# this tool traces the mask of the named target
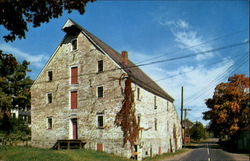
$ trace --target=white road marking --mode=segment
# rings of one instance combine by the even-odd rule
[[[209,147],[207,142],[207,152],[209,156]],[[208,156],[208,161],[212,161],[211,160]]]

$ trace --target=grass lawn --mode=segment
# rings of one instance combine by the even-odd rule
[[[102,152],[98,152],[91,150],[59,150],[43,149],[30,147],[12,146],[0,146],[0,161],[101,161],[99,160],[106,161],[130,161],[127,159]]]
[[[180,150],[179,150],[173,153],[165,153],[161,155],[157,155],[154,157],[150,158],[146,158],[145,161],[160,161],[170,157],[173,157],[174,156],[182,153],[188,151],[188,149],[182,149]]]

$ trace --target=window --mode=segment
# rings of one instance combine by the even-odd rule
[[[72,47],[72,51],[77,49],[77,39],[73,39],[71,42]]]
[[[141,116],[139,114],[137,117],[137,121],[139,128],[140,126]]]
[[[154,109],[157,109],[157,98],[158,97],[154,96]]]
[[[52,71],[48,71],[48,81],[52,81],[53,77],[53,75]]]
[[[52,129],[52,118],[49,118],[47,119],[48,123],[48,127],[46,128],[51,129]]]
[[[137,88],[137,100],[140,100],[140,88]]]
[[[77,91],[71,91],[71,109],[77,109]]]
[[[157,119],[155,117],[155,129],[157,132]]]
[[[101,61],[98,61],[98,72],[103,72],[103,60],[99,60]]]
[[[77,84],[78,82],[78,67],[72,67],[71,70],[71,84]]]
[[[103,128],[104,126],[104,118],[103,114],[98,114],[97,117],[97,127],[99,128]]]
[[[47,94],[48,104],[52,103],[52,93],[49,93]]]
[[[99,86],[101,87],[97,87],[97,96],[98,98],[102,98],[103,96],[103,86]]]

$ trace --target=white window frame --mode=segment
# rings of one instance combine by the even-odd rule
[[[104,86],[102,85],[98,86],[96,88],[96,97],[99,98],[104,98]],[[98,88],[99,88],[102,87],[103,88],[102,97],[99,97],[98,93],[99,94],[98,92]]]
[[[103,129],[105,124],[104,113],[97,113],[96,116],[96,127],[99,129]],[[101,116],[103,119],[103,126],[99,126],[99,120],[97,119]]]
[[[98,60],[97,63],[97,73],[101,73],[104,72],[104,62],[101,58],[101,60]],[[99,61],[102,61],[102,71],[99,71]]]

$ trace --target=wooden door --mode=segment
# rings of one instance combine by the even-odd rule
[[[73,131],[73,139],[76,139],[74,140],[78,139],[77,130],[78,132],[77,127],[77,119],[72,119]]]

